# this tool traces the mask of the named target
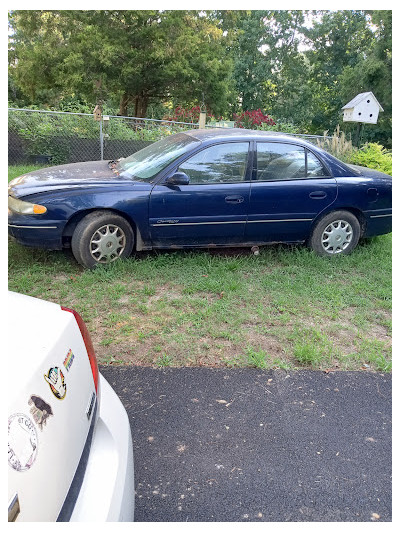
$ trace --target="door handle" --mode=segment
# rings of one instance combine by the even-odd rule
[[[314,191],[310,193],[309,196],[312,199],[323,199],[327,197],[327,193],[323,191]]]
[[[236,204],[241,203],[244,201],[244,197],[239,195],[234,195],[230,196],[226,196],[225,198],[225,202],[228,203]]]

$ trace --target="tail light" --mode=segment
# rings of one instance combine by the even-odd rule
[[[67,311],[73,314],[75,318],[81,333],[88,355],[90,363],[93,376],[96,393],[98,392],[99,371],[95,354],[90,335],[86,326],[82,318],[76,311],[62,306],[62,310]]]

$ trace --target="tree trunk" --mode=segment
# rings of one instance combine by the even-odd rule
[[[130,102],[130,95],[129,95],[126,93],[125,93],[121,96],[120,100],[119,113],[121,116],[127,116],[128,111],[127,111],[129,100]]]
[[[135,117],[141,118],[145,118],[146,116],[149,98],[147,95],[146,95],[140,94],[142,95],[136,95],[135,100]]]

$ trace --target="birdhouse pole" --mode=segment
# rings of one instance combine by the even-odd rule
[[[361,128],[363,124],[359,122],[357,123],[357,127],[355,135],[355,140],[354,145],[358,147],[359,146],[360,134]]]

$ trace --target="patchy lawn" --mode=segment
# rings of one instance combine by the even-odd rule
[[[13,242],[9,246],[9,289],[75,308],[87,322],[100,363],[172,366],[253,366],[264,368],[360,369],[382,371],[391,371],[391,234],[362,242],[351,256],[328,259],[318,257],[305,247],[273,246],[261,248],[259,257],[246,250],[139,253],[124,261],[91,271],[85,270],[75,262],[70,252],[54,252],[24,248]]]

